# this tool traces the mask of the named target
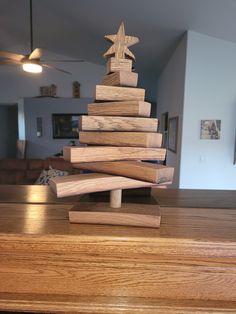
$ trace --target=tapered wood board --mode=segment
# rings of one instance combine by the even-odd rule
[[[140,88],[125,87],[111,86],[100,85],[96,85],[95,96],[95,100],[98,101],[118,101],[129,100],[144,101],[145,95],[145,90]]]
[[[107,73],[115,72],[120,71],[126,71],[131,72],[132,70],[132,60],[128,59],[120,59],[112,57],[107,62]]]
[[[98,103],[94,103],[88,104],[88,115],[99,116],[117,116],[146,117],[150,117],[151,109],[151,104],[147,102],[141,101],[122,101],[118,102],[112,102]]]
[[[72,223],[102,224],[109,225],[116,225],[131,226],[144,227],[159,228],[161,220],[160,209],[159,205],[141,204],[123,203],[121,208],[117,209],[111,208],[109,207],[108,203],[86,202],[81,202],[73,208],[69,213],[69,221]]]
[[[119,189],[128,189],[154,186],[154,184],[147,182],[141,181],[119,176],[115,176],[106,174],[90,173],[88,174],[84,174],[65,176],[59,176],[51,179],[49,183],[51,187],[58,197],[63,197],[83,194],[96,192],[109,191]]]
[[[74,169],[75,168],[97,172],[119,175],[136,179],[140,180],[147,181],[154,183],[161,183],[170,182],[173,180],[174,168],[165,166],[163,165],[150,163],[146,162],[132,161],[117,161],[115,162],[101,162],[85,163],[73,164]]]
[[[73,147],[69,146],[63,148],[63,155],[64,159],[72,163],[89,162],[107,161],[130,160],[157,160],[164,161],[166,153],[166,149],[162,148],[151,148],[129,147],[108,147],[104,146],[78,147]]]
[[[162,133],[156,133],[134,132],[98,132],[100,131],[95,132],[91,131],[92,132],[79,132],[80,143],[83,144],[98,145],[117,146],[138,147],[153,148],[157,148],[161,147],[162,141]]]
[[[79,129],[82,131],[123,131],[128,132],[132,131],[141,132],[156,132],[158,125],[158,120],[154,118],[119,117],[105,116],[80,116],[79,123]]]
[[[133,87],[137,87],[138,79],[138,74],[134,72],[123,71],[119,71],[107,75],[103,78],[102,83],[102,85],[113,86],[122,86]]]

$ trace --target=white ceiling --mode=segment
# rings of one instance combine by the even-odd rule
[[[120,23],[124,21],[127,34],[139,37],[141,42],[131,48],[137,59],[135,67],[142,75],[143,80],[154,82],[186,30],[191,30],[227,40],[236,42],[236,0],[33,0],[34,14],[34,36],[35,46],[45,48],[56,53],[84,59],[91,62],[105,64],[102,55],[109,45],[103,38],[105,34],[116,33]],[[0,49],[12,50],[29,44],[29,0],[0,0]]]

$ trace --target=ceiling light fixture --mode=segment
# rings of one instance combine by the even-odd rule
[[[34,73],[41,73],[42,71],[42,66],[40,64],[27,62],[25,63],[23,63],[22,67],[25,72]]]
[[[33,0],[29,0],[30,27],[29,32],[30,30],[30,53],[25,55],[0,50],[0,65],[5,65],[12,64],[21,65],[24,71],[27,72],[35,74],[40,73],[42,72],[43,68],[53,69],[67,74],[72,74],[69,72],[51,65],[43,63],[46,61],[41,60],[42,53],[42,49],[40,48],[35,48],[34,50],[33,31],[33,4]],[[82,62],[85,60],[81,60],[78,59],[74,60],[51,60],[51,62]]]
[[[37,62],[28,60],[22,64],[22,67],[25,72],[34,73],[41,73],[42,71],[42,66]],[[29,1],[30,7],[30,44],[31,54],[34,50],[33,47],[33,13],[32,0]]]

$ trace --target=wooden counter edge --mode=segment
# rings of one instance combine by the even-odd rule
[[[23,250],[29,250],[39,252],[44,252],[45,246],[51,246],[55,252],[62,253],[67,253],[72,251],[76,253],[86,251],[88,247],[93,247],[94,253],[104,255],[104,245],[109,245],[111,251],[108,253],[110,254],[119,252],[119,248],[122,248],[123,252],[126,250],[128,255],[133,256],[130,252],[130,247],[135,254],[143,254],[145,248],[147,249],[149,254],[166,254],[167,251],[169,256],[178,256],[184,254],[194,257],[210,257],[219,258],[224,257],[236,258],[236,241],[222,241],[218,239],[211,240],[201,239],[172,238],[164,237],[163,238],[150,236],[144,237],[135,234],[135,231],[139,231],[143,232],[148,228],[120,227],[131,230],[130,236],[120,235],[112,235],[113,226],[101,226],[98,227],[98,234],[96,235],[89,233],[84,235],[84,229],[82,229],[81,234],[68,235],[50,234],[45,235],[39,234],[8,234],[4,233],[0,234],[0,247],[2,252],[7,247],[7,251],[14,251],[15,253],[19,253]],[[107,228],[111,232],[102,235],[102,230]],[[87,231],[91,225],[85,224]],[[132,236],[132,230],[134,233]]]
[[[0,310],[9,311],[34,311],[56,313],[60,313],[63,308],[63,313],[72,313],[72,312],[100,314],[114,314],[121,313],[128,314],[136,312],[137,310],[141,313],[156,314],[171,314],[175,313],[190,314],[203,313],[202,311],[204,310],[212,314],[220,314],[235,313],[236,307],[236,302],[191,300],[178,300],[162,299],[142,298],[101,296],[87,297],[70,296],[52,295],[42,295],[12,294],[2,293],[0,296]]]

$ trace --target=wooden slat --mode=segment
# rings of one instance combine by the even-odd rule
[[[161,147],[162,141],[162,133],[155,133],[133,132],[90,132],[79,132],[80,143],[83,144],[101,145],[116,146],[140,147],[148,147],[146,148],[155,147]]]
[[[154,185],[149,182],[145,182],[119,176],[115,176],[104,174],[91,173],[93,174],[83,174],[67,176],[56,177],[50,180],[50,185],[54,192],[56,193],[57,197],[70,196],[83,194],[95,192],[107,191],[119,189],[130,189],[134,188],[149,187]]]
[[[137,86],[138,78],[138,74],[134,72],[122,71],[118,71],[105,76],[102,81],[102,85],[113,86],[124,86],[135,87]]]
[[[145,95],[145,90],[140,88],[123,87],[111,86],[100,85],[96,85],[95,98],[98,101],[118,101],[129,100],[144,101]]]
[[[161,219],[160,212],[160,208],[157,204],[153,205],[147,204],[139,204],[123,203],[121,208],[115,209],[109,207],[108,203],[86,202],[81,202],[69,211],[69,221],[73,223],[105,224],[110,225],[137,226],[142,227],[146,227],[159,228]]]
[[[73,164],[74,169],[75,168],[93,171],[98,172],[111,174],[124,176],[140,180],[147,181],[155,183],[159,183],[170,182],[173,180],[174,168],[162,165],[136,161],[121,161],[119,162],[99,162],[87,163]]]
[[[129,147],[110,147],[93,146],[89,147],[63,147],[63,155],[64,159],[73,163],[88,162],[105,161],[128,160],[164,160],[166,153],[166,149],[160,148],[151,148]]]
[[[149,117],[150,117],[151,109],[151,104],[147,102],[141,101],[122,101],[120,102],[113,102],[97,103],[93,103],[88,105],[88,115],[120,116]]]
[[[79,127],[81,131],[125,131],[148,132],[157,132],[158,120],[154,118],[140,118],[128,117],[94,116],[81,116],[79,122]]]
[[[109,59],[107,63],[107,73],[115,72],[120,71],[127,71],[131,72],[132,70],[132,60],[128,59],[120,59],[112,57],[112,58]]]

